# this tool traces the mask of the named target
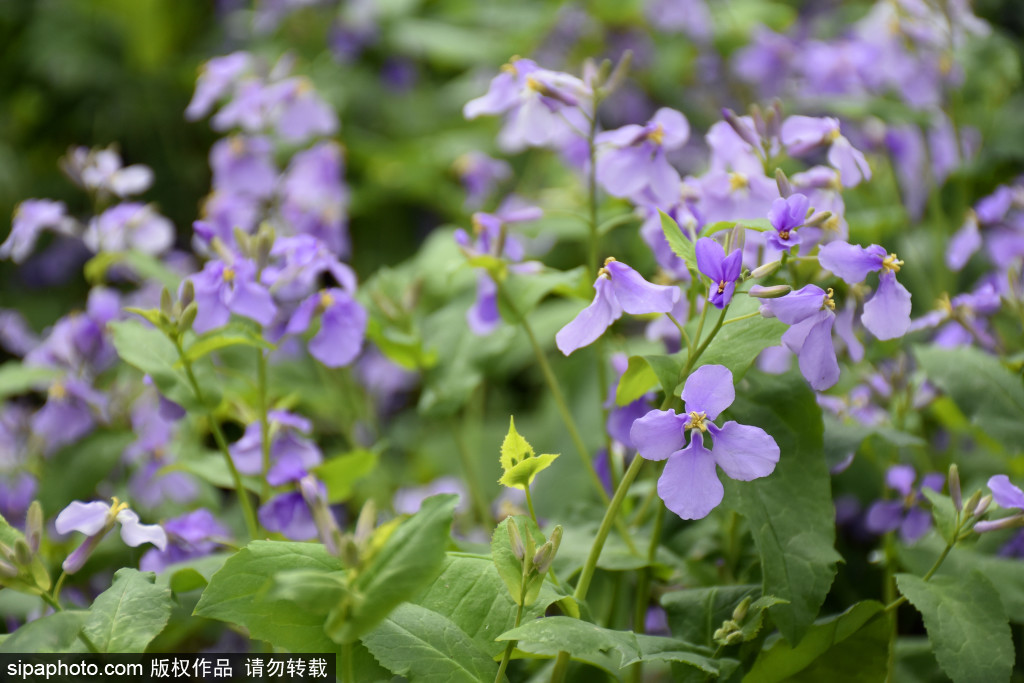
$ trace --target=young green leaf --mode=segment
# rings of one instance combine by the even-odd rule
[[[88,616],[82,631],[101,652],[130,653],[143,653],[150,642],[164,629],[170,617],[172,604],[171,591],[167,586],[155,585],[153,572],[143,572],[130,568],[121,568],[115,574],[111,587],[99,595],[89,609]]]

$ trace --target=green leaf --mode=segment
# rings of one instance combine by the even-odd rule
[[[489,654],[478,647],[470,637],[448,618],[424,607],[407,603],[397,607],[374,629],[362,637],[361,641],[381,665],[396,674],[406,676],[414,683],[465,683],[490,682],[495,679],[498,667]]]
[[[498,309],[503,318],[511,323],[516,324],[531,311],[548,295],[552,293],[567,295],[576,294],[581,288],[585,268],[581,266],[569,271],[561,271],[549,269],[534,273],[517,273],[511,270],[502,283],[502,287],[508,298],[498,297]]]
[[[285,601],[295,608],[326,616],[333,606],[338,603],[347,591],[344,579],[344,572],[333,572],[329,573],[314,569],[299,569],[279,572],[273,577],[273,584],[267,594],[267,599]]]
[[[914,352],[926,375],[935,385],[951,396],[961,410],[975,425],[1013,450],[1017,450],[1024,441],[1024,385],[1020,377],[1004,367],[998,358],[973,347],[961,347],[946,349],[930,346],[916,346]]]
[[[514,428],[514,418],[510,417],[510,426],[501,447],[500,462],[504,472],[498,483],[502,485],[515,488],[528,488],[537,474],[550,466],[559,454],[549,454],[535,455],[533,448]]]
[[[189,362],[193,362],[215,351],[228,347],[241,345],[271,350],[276,349],[274,345],[264,339],[258,332],[243,324],[232,324],[206,333],[198,337],[185,348],[185,359]],[[176,369],[184,366],[183,360],[178,360],[175,364]]]
[[[98,254],[89,260],[85,265],[83,270],[85,278],[90,284],[95,285],[103,283],[107,272],[113,265],[122,265],[127,266],[143,280],[155,280],[172,292],[176,292],[181,280],[180,276],[155,257],[147,253],[136,251],[128,251],[112,252],[106,251]]]
[[[942,669],[955,683],[981,681],[990,682],[1010,680],[1015,658],[1015,651],[1007,618],[995,586],[980,572],[974,571],[964,580],[943,576],[934,576],[927,582],[912,574],[896,574],[899,591],[921,612],[932,648]]]
[[[198,616],[229,622],[246,628],[252,638],[266,641],[293,652],[330,652],[337,649],[324,632],[324,615],[296,609],[293,604],[283,601],[265,599],[278,573],[303,569],[316,570],[327,573],[342,571],[341,563],[320,544],[257,540],[250,543],[226,561],[222,568],[213,575],[193,612]]]
[[[698,271],[695,253],[695,243],[689,236],[684,235],[682,229],[672,217],[659,209],[663,234],[673,252],[686,263],[688,269],[692,272]]]
[[[15,396],[31,391],[39,391],[47,388],[62,376],[63,372],[54,368],[24,365],[17,361],[9,361],[0,366],[0,400]]]
[[[874,601],[858,602],[842,614],[816,621],[796,647],[780,637],[764,647],[744,679],[744,683],[771,683],[782,682],[817,683],[824,680],[839,683],[854,683],[884,680],[887,672],[890,622],[882,604]]]
[[[357,597],[350,603],[343,603],[328,618],[327,633],[335,641],[343,644],[353,642],[380,622],[397,605],[412,598],[435,578],[443,563],[457,496],[448,494],[429,497],[416,514],[403,522],[388,538],[382,547],[352,583],[349,590]]]
[[[769,220],[761,218],[736,221],[719,221],[705,226],[701,232],[701,237],[710,236],[718,232],[725,230],[730,230],[738,224],[742,224],[745,228],[759,232],[769,231],[774,229]]]
[[[0,644],[0,652],[7,653],[80,653],[88,651],[86,646],[78,637],[88,616],[87,611],[63,611],[34,620],[20,627]]]
[[[617,386],[615,399],[618,406],[624,406],[637,400],[659,385],[659,378],[651,364],[642,356],[631,356],[628,360],[627,368],[620,378]],[[678,370],[673,381],[673,388],[678,379]]]
[[[660,600],[667,613],[671,632],[678,638],[708,647],[716,647],[713,634],[726,620],[731,618],[734,609],[744,598],[758,596],[761,587],[753,585],[737,585],[694,588],[666,593]]]
[[[499,524],[492,535],[491,546],[493,563],[498,573],[508,589],[508,593],[512,601],[519,605],[521,598],[524,605],[530,605],[536,600],[543,582],[543,576],[538,580],[530,580],[529,575],[527,590],[524,595],[522,588],[522,561],[513,553],[507,524],[512,523],[517,525],[526,553],[544,544],[547,540],[531,518],[524,516],[508,517]],[[527,533],[532,537],[532,543],[527,537]]]
[[[782,457],[771,476],[748,482],[739,482],[723,477],[726,488],[725,501],[746,517],[761,559],[764,595],[772,595],[789,602],[772,606],[769,614],[790,643],[797,643],[816,616],[833,581],[840,556],[833,548],[835,540],[835,512],[831,497],[831,482],[823,456],[823,430],[821,412],[814,395],[799,375],[790,373],[784,376],[759,376],[749,389],[738,394],[730,413],[739,423],[760,426],[776,440]]]
[[[938,530],[944,539],[952,544],[955,538],[957,529],[957,514],[955,506],[951,498],[929,488],[922,488],[921,493],[932,503],[932,515]]]
[[[725,366],[733,373],[734,381],[738,382],[753,364],[763,349],[781,344],[781,336],[789,328],[779,320],[756,316],[732,323],[728,321],[757,311],[761,302],[755,298],[738,295],[728,309],[726,322],[699,358],[694,367],[717,364]]]
[[[390,360],[403,367],[410,370],[417,370],[430,368],[437,364],[439,357],[437,350],[432,349],[428,351],[424,349],[422,339],[416,334],[399,331],[393,328],[384,328],[376,318],[370,317],[367,328],[367,336]]]
[[[719,663],[712,658],[713,651],[677,639],[635,634],[631,631],[619,631],[605,628],[570,617],[548,617],[535,620],[498,636],[499,641],[517,640],[517,648],[525,652],[546,656],[555,656],[561,651],[569,652],[573,659],[593,663],[609,657],[617,670],[641,661],[669,661],[685,663],[708,673],[719,674]]]
[[[164,629],[171,615],[171,591],[168,587],[155,585],[153,572],[143,573],[131,568],[122,568],[115,573],[111,587],[97,597],[88,611],[89,616],[83,627],[83,632],[100,652],[131,653],[143,653],[150,642]]]
[[[222,568],[229,556],[223,553],[210,555],[175,563],[165,568],[157,575],[156,584],[168,586],[174,593],[179,594],[206,587],[214,574]]]
[[[516,430],[514,426],[514,417],[510,417],[510,425],[501,447],[500,456],[500,463],[504,471],[507,472],[513,467],[528,458],[534,457],[535,453],[532,447]]]
[[[332,504],[340,503],[348,500],[351,496],[356,482],[371,473],[375,468],[378,461],[378,453],[364,449],[357,449],[353,451],[330,459],[312,469],[315,475],[326,484],[328,495],[328,501]]]

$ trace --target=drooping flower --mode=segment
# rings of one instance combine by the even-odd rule
[[[727,257],[724,249],[720,243],[708,237],[704,237],[697,240],[695,247],[697,266],[701,273],[711,279],[708,301],[716,307],[722,310],[730,302],[741,273],[742,261],[742,253],[741,249],[735,249]]]
[[[838,241],[823,246],[819,253],[819,261],[822,266],[835,274],[849,284],[856,284],[863,281],[869,272],[881,271],[877,290],[865,304],[861,319],[865,327],[881,341],[903,336],[910,328],[911,293],[896,280],[895,275],[904,263],[894,254],[887,254],[884,248],[878,245],[872,245],[866,248]]]
[[[1012,516],[998,520],[978,522],[973,528],[980,533],[1001,529],[1010,526],[1016,526],[1024,520],[1024,491],[1011,483],[1007,475],[995,475],[988,480],[987,484],[991,492],[992,498],[996,504],[1003,508],[1018,510]]]
[[[902,540],[909,544],[914,543],[924,535],[931,527],[931,514],[919,506],[924,499],[921,491],[926,488],[941,492],[945,478],[941,473],[931,473],[924,476],[919,487],[915,489],[913,485],[917,475],[914,468],[908,465],[897,465],[890,468],[886,475],[886,486],[900,494],[901,500],[881,500],[874,503],[868,511],[866,521],[867,529],[879,534],[899,530]]]
[[[128,546],[135,547],[148,542],[163,550],[167,543],[167,536],[163,528],[158,525],[143,525],[135,512],[129,509],[128,504],[112,498],[113,505],[98,501],[86,503],[76,500],[69,504],[57,517],[55,527],[58,533],[66,534],[76,530],[89,536],[63,563],[63,570],[70,575],[79,570],[100,540],[115,526],[115,522],[121,524],[121,537]]]
[[[780,298],[766,299],[761,306],[762,315],[775,317],[791,327],[781,336],[784,346],[798,355],[799,369],[811,387],[818,391],[828,389],[838,381],[840,372],[831,334],[836,320],[835,307],[831,288],[827,292],[814,285],[807,285]]]
[[[769,475],[773,471],[780,457],[779,445],[763,429],[730,421],[719,427],[712,422],[736,399],[731,370],[719,365],[701,366],[688,377],[683,389],[684,414],[678,415],[673,411],[653,410],[633,424],[631,436],[642,457],[651,460],[668,460],[657,486],[658,493],[668,508],[684,519],[699,519],[708,515],[722,501],[724,489],[716,473],[716,464],[732,479],[747,481]],[[708,450],[704,445],[705,432],[712,438],[712,449]],[[687,431],[691,434],[687,445]]]
[[[594,285],[596,292],[594,301],[556,334],[556,345],[567,356],[576,350],[590,344],[602,335],[607,328],[625,312],[635,315],[670,312],[680,297],[680,291],[677,287],[657,285],[647,282],[632,268],[610,257],[600,271]]]
[[[604,189],[615,197],[632,198],[648,190],[657,204],[668,205],[678,198],[679,174],[666,159],[666,151],[681,147],[689,138],[689,125],[684,115],[673,109],[663,108],[658,110],[645,126],[633,124],[611,131],[603,132],[597,135],[595,141],[601,151],[597,161],[597,179]]]

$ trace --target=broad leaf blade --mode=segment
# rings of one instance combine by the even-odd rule
[[[169,587],[155,584],[153,572],[143,573],[131,568],[122,568],[115,573],[111,587],[99,595],[89,609],[89,616],[83,628],[84,633],[100,652],[129,653],[143,653],[152,639],[156,637],[166,626],[171,614],[171,591]]]

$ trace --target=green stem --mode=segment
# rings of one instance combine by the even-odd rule
[[[695,353],[687,358],[687,362],[684,371],[682,375],[684,378],[688,376],[695,363],[707,348],[723,325],[729,306],[728,304],[722,311],[715,325],[712,329],[707,338],[697,349]],[[701,325],[703,324],[703,314],[702,312]],[[707,306],[704,310],[706,313]]]
[[[647,608],[650,601],[650,567],[653,563],[659,543],[666,509],[664,505],[658,505],[647,554],[648,566],[641,569],[638,574],[638,578],[634,609],[633,626],[634,633],[641,634],[645,632],[645,623]],[[633,668],[631,677],[634,683],[643,683],[643,662],[638,662]]]
[[[343,643],[341,653],[343,661],[343,683],[356,683],[354,671],[354,648],[352,643]]]
[[[480,485],[480,478],[476,463],[467,447],[459,424],[453,419],[451,423],[451,428],[469,487],[472,500],[481,524],[489,528],[492,523],[492,515],[485,496]]]
[[[51,597],[44,594],[42,594],[44,599],[45,600],[58,611],[62,611],[59,602],[59,596],[67,576],[66,572],[62,571],[53,589]]]
[[[760,316],[761,315],[760,311],[755,311],[750,313],[733,318],[723,322],[723,325],[732,323],[751,318]]]
[[[627,470],[606,511],[580,575],[573,597],[579,603],[584,601],[597,566],[597,562],[613,523],[618,516],[618,512],[630,486],[638,474],[644,461],[642,457],[636,456]],[[561,683],[564,679],[570,656],[569,652],[561,651],[557,656],[550,683]]]
[[[258,347],[256,351],[258,357],[257,370],[257,379],[258,405],[260,424],[262,455],[262,483],[261,500],[269,500],[270,492],[270,486],[267,480],[267,475],[270,469],[270,431],[268,411],[267,368],[265,353]]]
[[[666,315],[679,331],[681,336],[681,339],[685,341],[688,351],[688,355],[692,355],[693,351],[693,343],[686,331],[685,326],[674,317],[672,313],[666,313]]]
[[[510,640],[505,649],[500,665],[499,669],[495,678],[495,683],[501,683],[503,678],[512,654],[518,641],[516,640]],[[520,626],[523,609],[522,601],[519,603],[513,628],[517,628]]]
[[[531,517],[533,521],[538,527],[540,526],[538,520],[533,504],[529,486],[524,487],[525,496],[529,512]]]
[[[255,513],[238,471],[229,452],[227,441],[212,411],[207,404],[205,398],[193,372],[191,363],[187,358],[181,345],[180,337],[172,337],[185,371],[191,388],[198,402],[207,409],[207,416],[211,431],[228,467],[241,504],[247,528],[250,538],[256,538],[258,534],[258,526]]]

